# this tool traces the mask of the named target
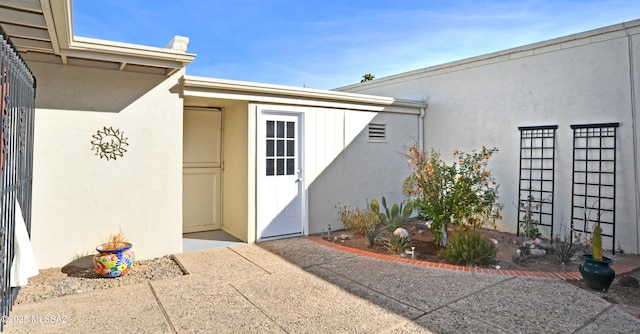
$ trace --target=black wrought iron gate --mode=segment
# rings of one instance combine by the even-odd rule
[[[14,232],[16,221],[16,206],[20,206],[23,216],[17,220],[21,223],[23,218],[30,235],[32,178],[33,162],[33,128],[35,104],[35,93],[36,83],[35,78],[8,38],[4,30],[0,28],[0,95],[0,184],[1,188],[0,207],[0,258],[1,310],[3,318],[9,313],[19,289],[11,287],[11,267],[14,255]],[[2,330],[2,322],[0,322],[0,330]]]

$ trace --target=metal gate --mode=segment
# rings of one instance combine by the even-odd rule
[[[10,284],[11,267],[14,255],[14,231],[16,224],[16,209],[19,205],[23,216],[17,219],[21,224],[23,219],[30,235],[32,178],[33,162],[33,128],[35,104],[35,94],[36,80],[24,61],[13,46],[4,30],[0,28],[1,35],[0,40],[0,182],[1,189],[0,210],[0,282],[2,289],[1,298],[2,317],[8,315],[17,294],[19,288],[12,288]],[[2,322],[0,322],[0,330],[2,330]]]

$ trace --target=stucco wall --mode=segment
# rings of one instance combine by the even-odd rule
[[[250,237],[249,232],[249,213],[247,209],[249,205],[249,174],[248,163],[249,159],[248,146],[248,103],[244,101],[234,101],[229,103],[224,107],[223,116],[224,123],[223,134],[224,169],[223,174],[223,214],[222,229],[247,243]]]
[[[32,241],[39,268],[65,265],[77,257],[95,253],[96,246],[121,229],[133,244],[133,249],[138,259],[150,258],[182,251],[181,229],[182,123],[182,101],[176,88],[183,73],[179,72],[170,77],[37,63],[29,63],[38,81],[36,104],[32,232]],[[125,154],[116,160],[101,159],[92,149],[93,136],[104,127],[122,131],[128,143]]]
[[[635,144],[633,108],[638,108],[638,97],[632,98],[632,82],[638,88],[639,46],[640,21],[626,25],[627,30],[621,25],[541,43],[371,81],[364,84],[341,88],[346,91],[411,99],[427,99],[429,103],[425,120],[425,148],[435,147],[446,157],[455,149],[470,151],[484,145],[498,147],[500,151],[490,165],[500,185],[500,197],[505,206],[501,229],[514,232],[517,226],[518,168],[519,164],[519,126],[557,125],[555,187],[555,224],[569,224],[571,207],[572,151],[572,124],[619,122],[617,161],[616,243],[627,252],[638,253],[637,184],[637,150]],[[605,241],[605,248],[612,247]],[[632,65],[636,73],[632,77]]]

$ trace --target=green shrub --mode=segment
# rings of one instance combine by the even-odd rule
[[[496,258],[497,246],[478,232],[472,230],[464,232],[458,232],[452,235],[448,242],[444,256],[446,261],[453,264],[462,265],[467,265],[488,266],[496,263]]]
[[[454,161],[449,163],[442,159],[440,153],[432,148],[429,153],[414,145],[409,148],[407,156],[411,172],[408,178],[403,182],[403,192],[411,198],[410,203],[420,217],[426,220],[432,220],[431,229],[434,233],[436,243],[444,244],[443,234],[449,223],[460,226],[477,227],[493,223],[495,228],[495,220],[502,218],[501,213],[502,205],[498,200],[498,190],[499,186],[488,168],[488,162],[491,156],[498,151],[497,148],[487,148],[483,146],[481,150],[468,153],[457,150],[453,151]]]
[[[346,205],[342,206],[338,205],[337,209],[340,222],[348,229],[353,229],[358,234],[366,236],[367,232],[372,226],[375,227],[379,222],[379,217],[370,209],[368,204],[366,209],[357,208],[353,209]]]
[[[535,198],[529,194],[526,201],[521,201],[519,205],[520,207],[520,212],[524,213],[520,221],[520,226],[525,236],[530,239],[535,239],[540,237],[541,235],[537,227],[539,223],[534,217],[534,212],[539,211],[542,205],[541,203],[535,203]]]

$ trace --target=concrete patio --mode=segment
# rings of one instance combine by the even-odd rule
[[[175,255],[178,260],[190,274],[183,277],[46,300],[41,302],[16,305],[11,312],[13,319],[23,319],[22,323],[7,323],[3,332],[10,333],[284,333],[590,333],[596,332],[617,333],[640,332],[640,320],[602,299],[561,280],[555,279],[488,274],[448,270],[378,259],[329,247],[307,238],[296,238],[262,243],[258,245],[241,245]]]

